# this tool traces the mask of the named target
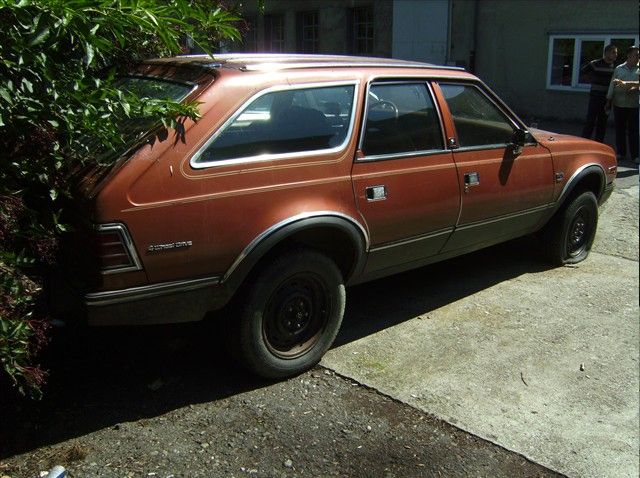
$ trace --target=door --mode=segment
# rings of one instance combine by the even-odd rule
[[[440,82],[439,87],[453,122],[456,134],[448,138],[458,170],[461,192],[461,212],[456,226],[456,230],[443,252],[453,251],[463,248],[476,248],[532,232],[544,217],[544,213],[552,199],[554,181],[552,160],[549,151],[536,143],[530,135],[526,135],[526,145],[519,147],[514,144],[514,135],[521,126],[478,85]]]
[[[371,84],[367,96],[366,113],[357,157],[352,170],[352,176],[357,205],[369,231],[371,247],[364,274],[408,268],[439,252],[453,231],[460,210],[460,190],[452,152],[444,149],[444,138],[438,113],[426,82],[383,82]]]

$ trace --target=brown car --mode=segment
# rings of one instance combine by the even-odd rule
[[[87,169],[78,180],[78,193],[85,200],[75,204],[75,236],[69,239],[73,254],[65,261],[66,275],[82,300],[90,325],[167,323],[200,320],[207,312],[229,307],[234,325],[229,340],[244,363],[258,374],[275,379],[297,374],[318,362],[334,340],[344,315],[346,286],[386,276],[459,255],[538,231],[548,258],[557,265],[582,261],[589,253],[597,228],[598,208],[612,193],[617,166],[614,152],[607,146],[580,138],[529,129],[482,81],[461,69],[385,59],[334,56],[222,55],[216,57],[192,56],[147,61],[120,81],[123,87],[151,97],[200,102],[201,120],[184,124],[184,130],[160,141],[149,135],[112,163]]]

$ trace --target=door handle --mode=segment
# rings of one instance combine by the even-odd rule
[[[375,186],[371,186],[366,188],[365,194],[367,201],[374,201],[385,200],[387,197],[387,191],[385,185],[379,185]]]
[[[479,173],[477,172],[471,172],[469,173],[465,173],[464,177],[465,185],[465,193],[468,193],[469,191],[470,186],[475,186],[480,184],[479,177]]]

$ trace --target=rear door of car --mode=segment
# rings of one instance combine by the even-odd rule
[[[540,223],[552,198],[554,183],[552,159],[548,150],[538,144],[527,133],[524,146],[519,147],[514,144],[514,133],[523,127],[497,99],[480,84],[473,82],[440,81],[433,86],[445,115],[449,115],[454,131],[448,131],[447,142],[452,149],[462,193],[461,210],[455,232],[442,252],[447,252],[470,247],[479,247],[530,232]]]
[[[409,267],[439,252],[450,236],[457,221],[460,208],[460,189],[452,152],[446,149],[439,113],[427,82],[418,80],[389,80],[372,83],[368,88],[365,114],[357,156],[352,169],[353,184],[358,208],[369,230],[371,246],[365,274],[372,274]]]

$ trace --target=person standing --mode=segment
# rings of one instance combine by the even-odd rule
[[[593,60],[582,67],[582,72],[589,75],[591,85],[586,122],[581,135],[585,138],[591,139],[595,127],[595,140],[602,143],[605,137],[608,115],[608,111],[605,110],[606,98],[607,93],[615,67],[615,63],[618,53],[617,46],[610,44],[605,47],[603,58]]]
[[[615,68],[607,93],[607,109],[613,102],[616,137],[616,146],[618,159],[625,159],[627,152],[627,139],[631,159],[638,163],[639,135],[639,96],[638,92],[639,78],[639,70],[638,66],[639,56],[639,46],[631,46],[626,50],[627,61]]]

